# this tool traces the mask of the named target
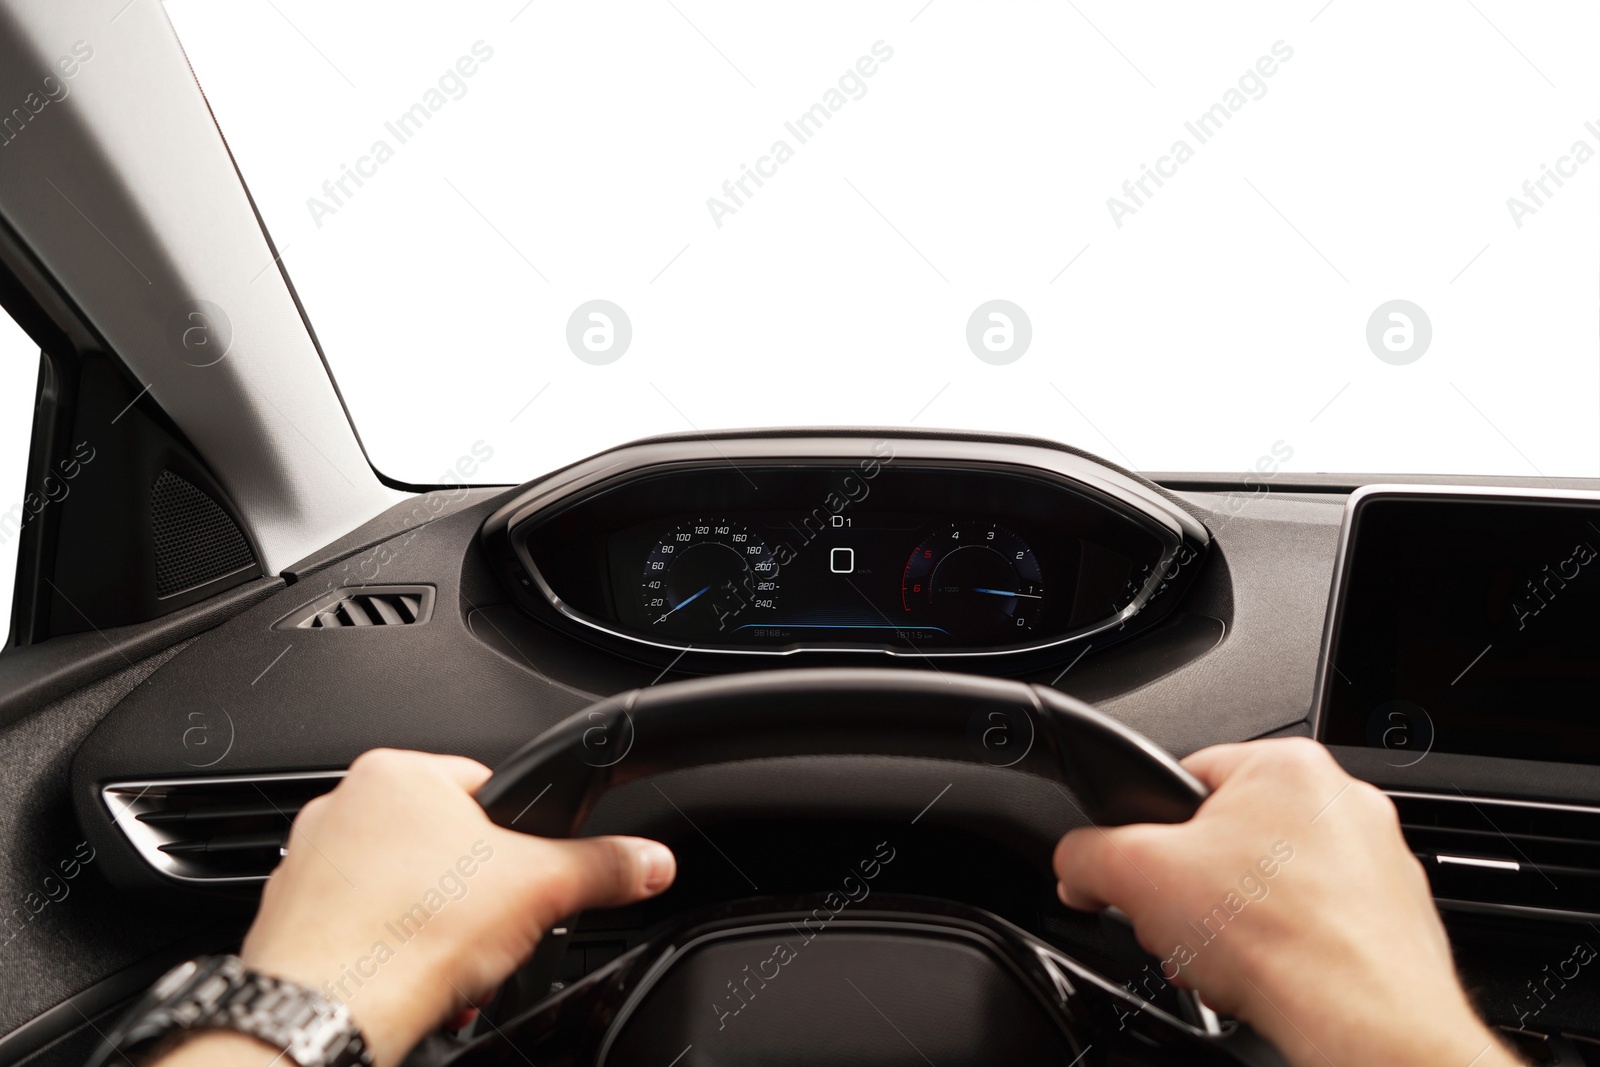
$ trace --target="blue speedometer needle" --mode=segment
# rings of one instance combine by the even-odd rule
[[[1020,597],[1036,599],[1042,599],[1042,595],[1028,594],[1015,591],[1007,591],[978,587],[974,587],[972,591],[977,593],[1011,597]]]
[[[654,624],[658,624],[666,619],[676,612],[687,606],[710,590],[711,586],[707,585],[678,604],[658,618]]]

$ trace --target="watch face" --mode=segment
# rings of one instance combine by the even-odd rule
[[[157,981],[152,991],[155,996],[163,999],[173,994],[198,970],[198,960],[189,960],[178,965],[173,968]]]

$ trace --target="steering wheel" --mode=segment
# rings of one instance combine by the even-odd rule
[[[547,997],[445,1059],[462,1064],[582,1063],[669,1066],[744,1064],[1096,1063],[1279,1064],[1282,1059],[1244,1025],[1220,1022],[1189,993],[1169,1012],[996,915],[956,904],[878,894],[856,905],[847,888],[815,899],[755,899],[678,918],[614,961]],[[598,702],[547,731],[503,762],[476,797],[499,826],[550,837],[574,836],[607,790],[669,771],[757,758],[851,754],[958,760],[1039,775],[1071,789],[1092,825],[1181,822],[1193,816],[1208,791],[1156,744],[1076,699],[1041,685],[931,671],[832,668],[770,671],[687,681],[630,691]],[[865,885],[884,856],[865,857],[852,876]]]

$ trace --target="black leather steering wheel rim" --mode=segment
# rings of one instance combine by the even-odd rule
[[[1036,774],[1072,790],[1090,824],[1175,823],[1193,817],[1209,791],[1160,746],[1083,702],[1040,684],[932,671],[820,668],[768,671],[693,680],[629,691],[596,703],[552,728],[506,759],[476,796],[496,825],[548,837],[575,836],[606,791],[671,771],[753,759],[826,755],[863,755],[956,760]],[[1186,1020],[1163,1012],[1018,928],[999,929],[997,944],[1017,958],[1034,961],[1035,988],[1057,998],[1058,1017],[1069,1033],[1083,1032],[1177,1055],[1176,1063],[1281,1065],[1278,1055],[1241,1025],[1220,1028],[1191,992],[1180,991]],[[662,976],[681,964],[684,948],[703,936],[703,916],[691,916],[562,992],[527,1008],[523,1015],[465,1049],[456,1063],[509,1063],[529,1050],[576,1049],[603,1055]],[[929,929],[956,922],[936,900],[908,905],[901,921]],[[723,916],[777,914],[793,903],[755,899],[727,905]],[[984,912],[971,921],[1007,925]],[[1141,1033],[1126,1038],[1130,1019]]]
[[[1208,793],[1205,787],[1156,744],[1085,703],[1049,687],[1010,680],[942,672],[865,668],[817,668],[767,671],[692,680],[632,690],[598,702],[543,733],[502,763],[476,796],[495,824],[546,837],[574,837],[606,791],[627,783],[686,768],[753,759],[821,755],[881,755],[957,761],[1012,768],[1054,780],[1071,789],[1091,824],[1174,823],[1190,819]]]

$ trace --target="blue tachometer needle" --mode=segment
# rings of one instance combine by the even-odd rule
[[[654,624],[658,624],[666,619],[676,612],[687,606],[710,590],[711,586],[707,585],[678,604],[658,618]]]
[[[977,587],[974,587],[972,591],[977,593],[1011,597],[1021,597],[1035,599],[1042,599],[1042,595],[1027,594],[1016,591],[1008,591]]]

